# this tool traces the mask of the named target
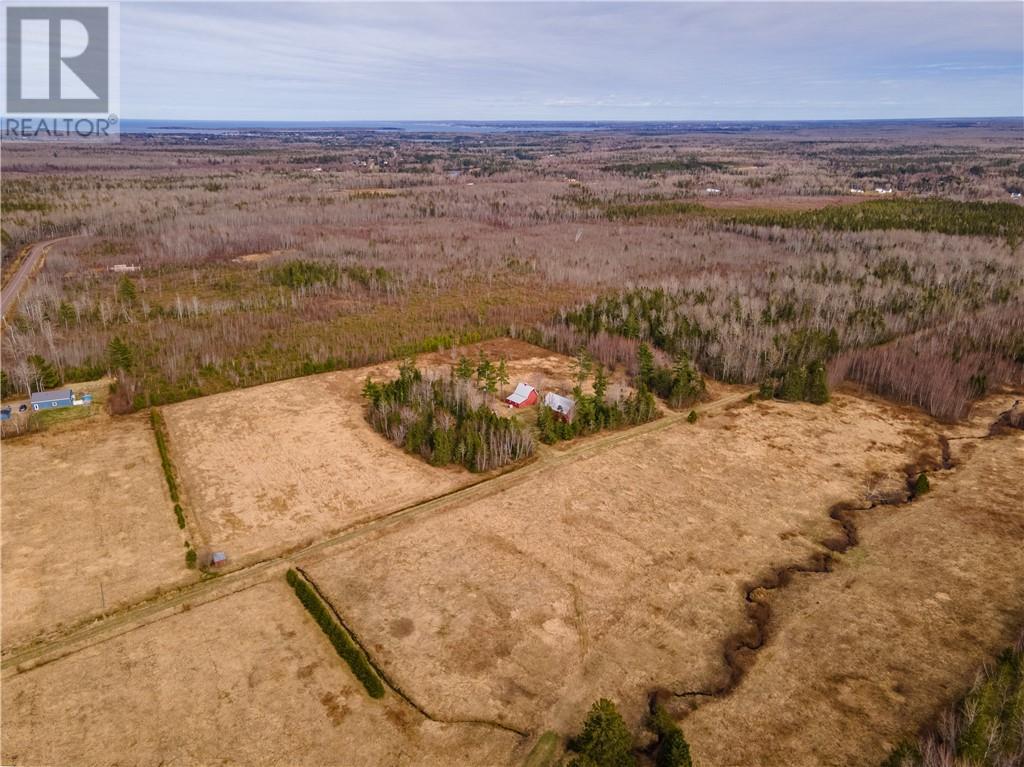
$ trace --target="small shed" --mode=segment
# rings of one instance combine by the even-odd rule
[[[47,409],[69,407],[73,405],[73,393],[71,389],[62,389],[60,390],[52,390],[32,393],[31,398],[32,409],[36,411]]]
[[[214,568],[218,568],[224,566],[227,562],[227,556],[225,552],[221,551],[218,551],[213,553],[211,557],[210,566]]]
[[[570,398],[559,395],[549,391],[545,396],[544,400],[544,404],[562,418],[568,422],[572,419],[575,407],[575,401]]]
[[[538,400],[538,396],[535,388],[525,383],[519,383],[516,387],[515,391],[505,399],[506,403],[515,408],[521,408],[536,404]]]

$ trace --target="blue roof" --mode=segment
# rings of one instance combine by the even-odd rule
[[[73,399],[72,389],[66,389],[45,391],[32,393],[31,398],[31,403],[41,403],[54,401],[58,400]]]

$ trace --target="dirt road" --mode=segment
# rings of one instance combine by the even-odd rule
[[[419,517],[439,513],[464,503],[494,494],[508,488],[541,469],[566,462],[676,424],[686,418],[685,413],[672,413],[654,421],[632,428],[590,438],[565,450],[542,449],[532,462],[452,492],[400,509],[380,518],[354,526],[338,534],[296,551],[269,558],[240,569],[172,591],[150,600],[125,607],[105,617],[28,645],[8,649],[0,665],[5,677],[20,670],[51,661],[178,612],[187,605],[192,606],[208,602],[281,575],[287,567],[311,563],[323,558],[331,549],[384,528]],[[717,411],[746,399],[753,392],[744,391],[724,396],[695,409],[702,414]]]
[[[32,275],[51,246],[59,242],[72,238],[72,235],[39,242],[29,247],[28,252],[20,265],[10,279],[4,283],[0,292],[0,317],[5,316],[16,300],[21,291]]]

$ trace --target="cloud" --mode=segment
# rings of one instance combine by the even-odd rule
[[[122,84],[124,112],[130,116],[162,118],[339,120],[354,119],[779,119],[1024,114],[1024,53],[1020,32],[1024,19],[1024,5],[1013,3],[436,3],[269,3],[129,3],[122,5]],[[892,88],[903,94],[892,103]]]

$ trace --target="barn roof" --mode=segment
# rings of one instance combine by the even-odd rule
[[[552,392],[545,394],[544,404],[548,407],[557,412],[562,413],[567,415],[572,413],[576,403],[570,398],[559,395]]]
[[[524,403],[535,390],[533,387],[525,383],[518,383],[514,392],[507,397],[506,401],[511,403],[518,404]]]
[[[61,389],[59,390],[53,390],[37,392],[32,393],[31,398],[31,403],[43,403],[58,400],[73,399],[72,389]]]

